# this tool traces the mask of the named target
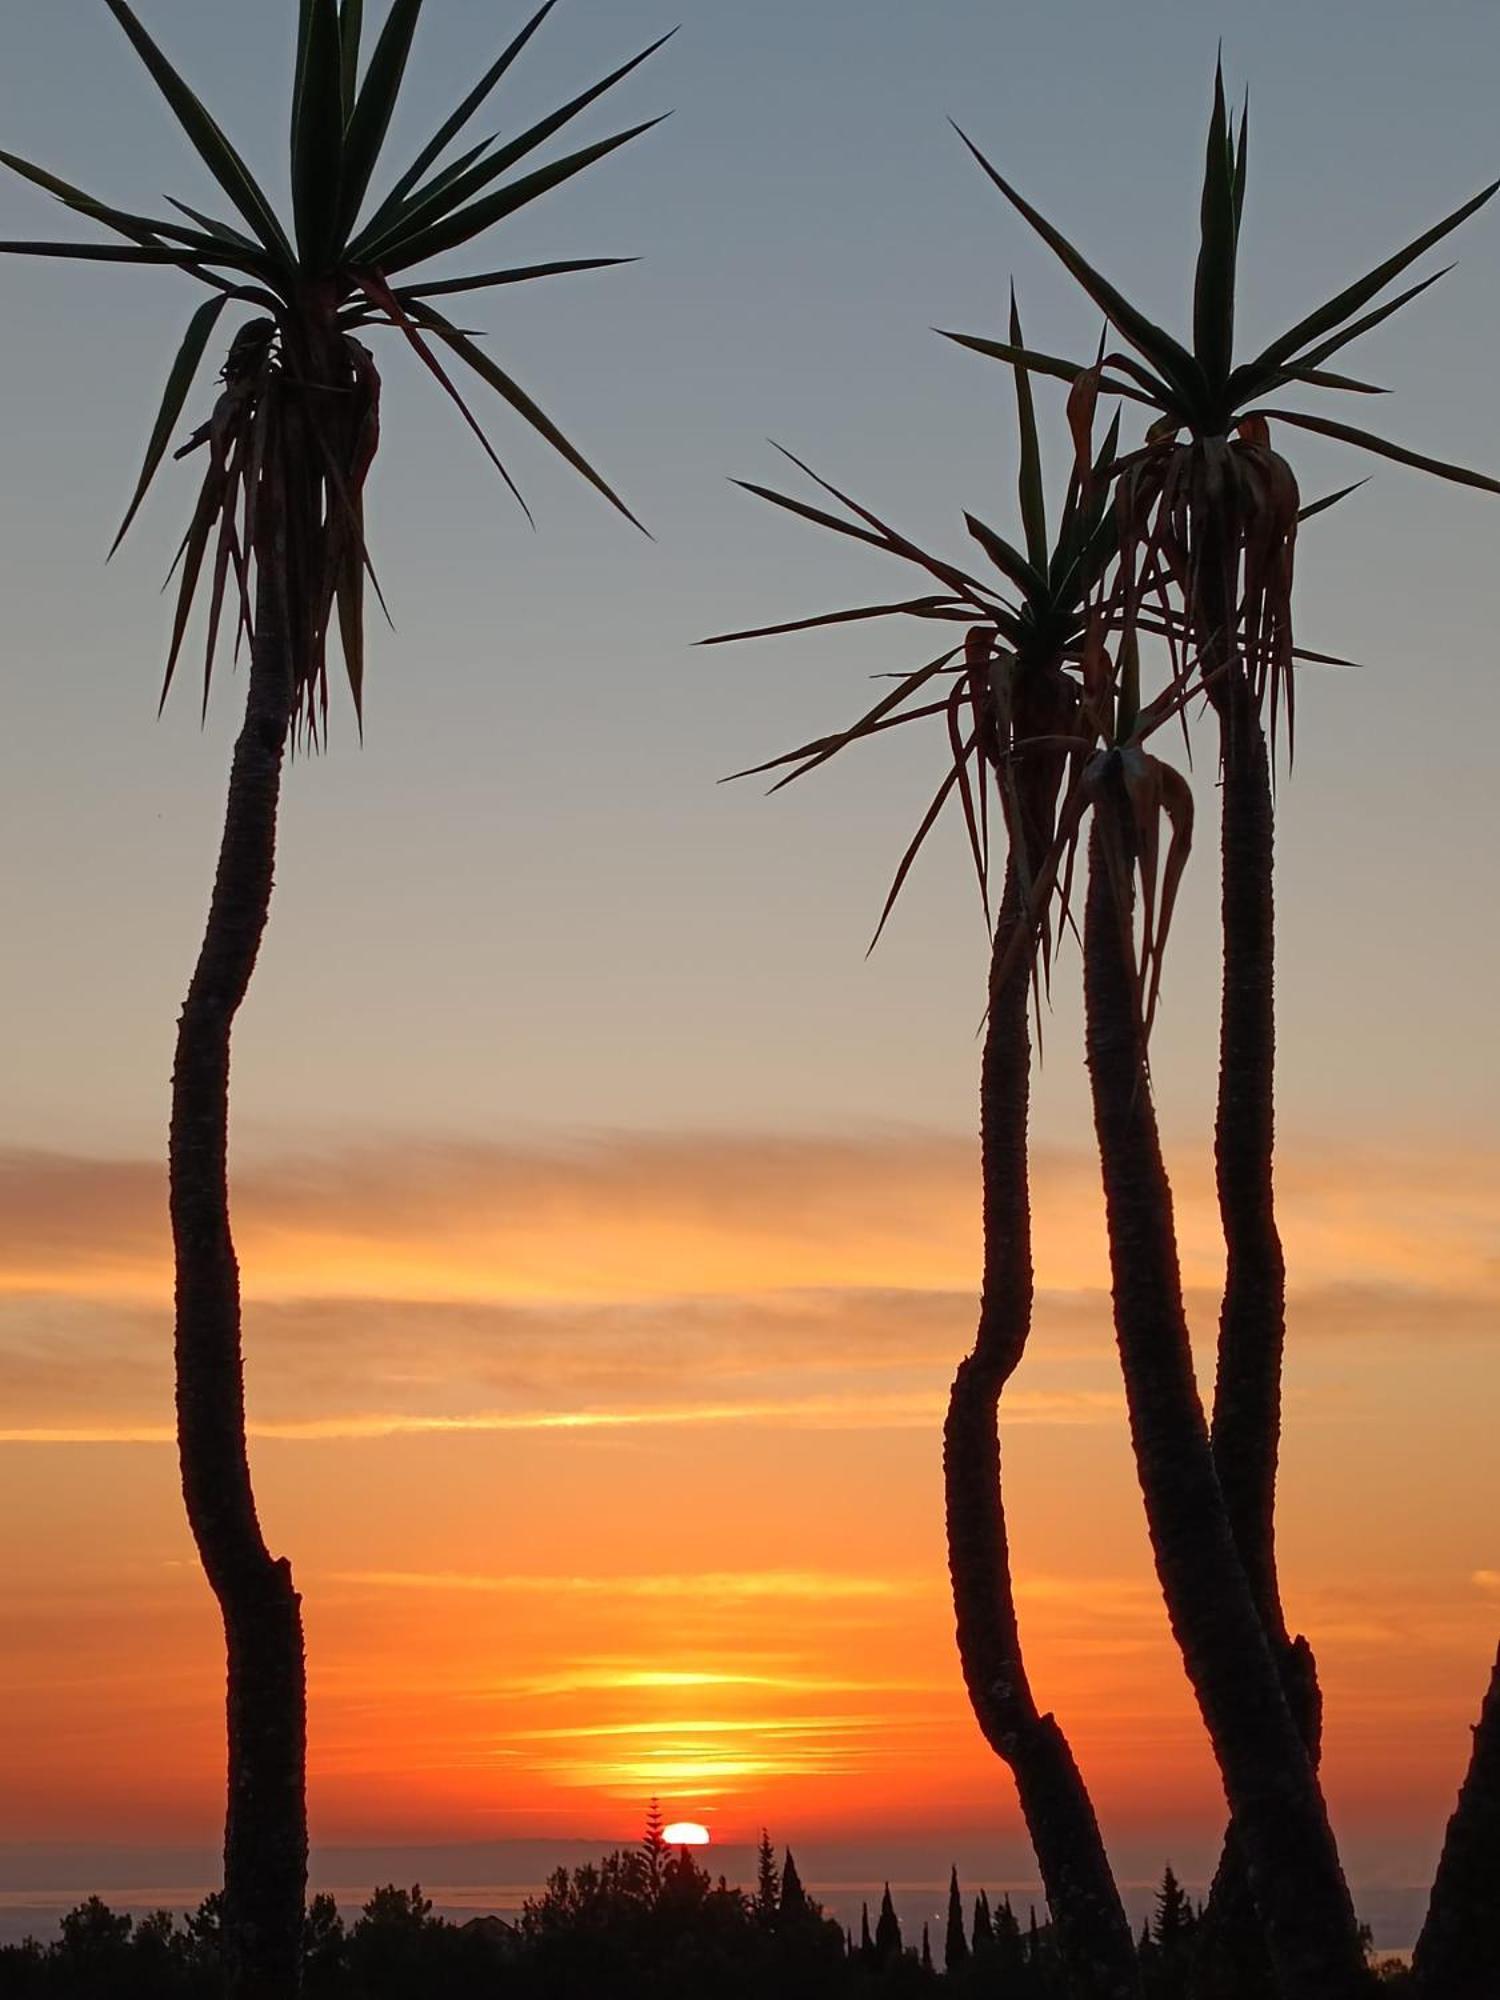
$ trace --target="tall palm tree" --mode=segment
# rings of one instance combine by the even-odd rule
[[[710,644],[888,616],[961,624],[964,640],[907,677],[848,729],[806,744],[757,770],[791,767],[779,784],[801,777],[855,741],[926,717],[946,723],[948,770],[900,865],[880,921],[882,929],[925,836],[951,797],[960,800],[982,889],[987,893],[991,791],[1007,843],[1004,876],[993,932],[980,1094],[984,1262],[977,1334],[952,1386],[944,1437],[947,1539],[961,1666],[981,1733],[1013,1774],[1074,1991],[1088,2000],[1128,2000],[1140,1991],[1134,1947],[1087,1787],[1057,1719],[1039,1709],[1026,1668],[1015,1599],[1003,1490],[999,1413],[1003,1390],[1023,1356],[1031,1329],[1033,1298],[1028,1140],[1031,1053],[1028,1014],[1032,983],[1050,962],[1049,880],[1056,868],[1059,796],[1084,740],[1078,734],[1088,605],[1115,553],[1105,471],[1117,448],[1117,430],[1088,478],[1071,481],[1054,542],[1049,532],[1029,371],[1018,364],[1015,375],[1020,443],[1018,486],[1024,550],[969,514],[966,525],[998,575],[984,582],[924,551],[832,487],[823,489],[852,516],[846,520],[766,487],[750,488],[774,504],[914,564],[944,586],[943,593],[732,634]],[[1022,328],[1012,299],[1010,332],[1019,347]]]
[[[1175,602],[1217,722],[1222,785],[1221,858],[1223,969],[1215,1156],[1218,1197],[1227,1254],[1212,1427],[1214,1462],[1235,1542],[1307,1745],[1317,1754],[1319,1706],[1311,1649],[1287,1630],[1277,1576],[1274,1519],[1285,1329],[1285,1270],[1274,1201],[1274,950],[1272,749],[1281,713],[1291,741],[1294,657],[1291,594],[1296,528],[1306,514],[1290,464],[1270,446],[1272,418],[1442,477],[1495,492],[1500,484],[1329,417],[1264,403],[1286,388],[1360,394],[1380,392],[1323,366],[1345,345],[1388,319],[1441,273],[1381,300],[1398,277],[1494,195],[1492,184],[1240,365],[1234,362],[1235,298],[1247,162],[1247,119],[1233,129],[1217,73],[1202,192],[1191,343],[1183,345],[1136,308],[966,140],[984,172],[1071,272],[1126,346],[1087,367],[976,336],[951,335],[970,349],[1068,379],[1080,418],[1101,390],[1128,399],[1152,413],[1145,445],[1114,468],[1122,555],[1107,617],[1128,644],[1143,612]],[[1253,1945],[1225,1911],[1227,1955],[1243,1964]],[[1235,1872],[1230,1845],[1215,1904],[1232,1903]]]
[[[230,1034],[258,955],[270,901],[283,753],[298,730],[318,741],[327,726],[327,647],[335,618],[356,712],[362,692],[365,549],[362,496],[379,440],[379,374],[360,333],[393,329],[446,391],[509,482],[442,354],[497,394],[624,513],[623,503],[509,375],[445,314],[449,298],[619,260],[573,260],[430,279],[422,267],[465,245],[649,128],[639,124],[518,175],[511,171],[644,60],[650,48],[504,144],[458,142],[555,3],[541,5],[403,172],[373,195],[423,0],[394,0],[364,61],[361,0],[300,0],[291,136],[292,218],[283,223],[231,142],[123,0],[107,2],[236,218],[227,222],[173,200],[180,221],[127,213],[8,153],[3,163],[123,242],[9,242],[4,251],[179,269],[208,288],[174,361],[123,536],[172,441],[209,344],[227,317],[238,320],[211,415],[176,455],[203,452],[207,467],[178,558],[182,570],[165,676],[170,684],[196,599],[207,594],[205,693],[225,608],[250,654],[244,722],[233,755],[222,841],[205,935],[180,1019],[172,1087],[169,1174],[175,1264],[178,1439],[187,1515],[226,1629],[229,1790],[224,1853],[224,1947],[230,1992],[278,1999],[297,1991],[307,1858],[304,1659],[300,1606],[289,1563],[270,1554],[257,1517],[245,1434],[239,1273],[230,1226],[227,1171]]]

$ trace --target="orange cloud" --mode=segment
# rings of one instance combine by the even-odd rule
[[[975,1159],[969,1142],[896,1133],[862,1141],[664,1138],[535,1150],[407,1144],[246,1163],[236,1174],[252,1425],[267,1528],[294,1556],[310,1619],[315,1808],[324,1837],[461,1836],[502,1823],[569,1831],[589,1797],[623,1806],[651,1788],[689,1816],[710,1795],[728,1824],[909,1824],[940,1794],[944,1824],[1017,1827],[1008,1782],[980,1743],[956,1673],[945,1581],[937,1440],[951,1368],[971,1338],[977,1266]],[[1281,1188],[1293,1282],[1283,1560],[1292,1612],[1317,1645],[1329,1707],[1328,1772],[1343,1809],[1441,1823],[1490,1656],[1500,1565],[1490,1431],[1500,1290],[1491,1218],[1500,1203],[1500,1158],[1326,1152],[1287,1158]],[[220,1751],[218,1634],[181,1522],[171,1438],[167,1254],[159,1170],[144,1164],[8,1155],[0,1169],[0,1549],[19,1635],[7,1648],[0,1758],[13,1781],[0,1832],[63,1835],[87,1819],[214,1828]],[[1008,1477],[1022,1616],[1039,1696],[1062,1717],[1111,1821],[1190,1813],[1212,1832],[1218,1788],[1158,1599],[1122,1419],[1093,1161],[1049,1151],[1037,1159],[1039,1309],[1030,1354],[1006,1401]],[[1193,1322],[1212,1335],[1220,1261],[1211,1181],[1200,1162],[1177,1173]]]

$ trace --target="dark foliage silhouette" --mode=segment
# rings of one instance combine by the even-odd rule
[[[960,1950],[963,1900],[955,1871],[950,1883],[947,1965],[935,1967],[928,1923],[916,1947],[905,1943],[891,1893],[883,1893],[874,1930],[855,1945],[802,1888],[790,1911],[710,1875],[685,1851],[667,1851],[655,1876],[644,1844],[557,1874],[512,1922],[488,1916],[457,1923],[439,1917],[419,1885],[377,1887],[347,1927],[329,1896],[313,1898],[303,1933],[303,1981],[309,2000],[493,2000],[759,2000],[891,2000],[948,1993],[955,2000],[1076,2000],[1052,1930],[1031,1911],[1023,1925],[1005,1897],[993,1907],[982,1890]],[[220,1901],[213,1897],[182,1924],[164,1912],[133,1921],[92,1898],[65,1918],[55,1943],[0,1949],[0,1997],[20,2000],[210,2000],[222,1980]],[[1144,2000],[1218,2000],[1195,1972],[1200,1915],[1168,1868],[1138,1945]],[[1273,2000],[1265,1974],[1254,2000]]]

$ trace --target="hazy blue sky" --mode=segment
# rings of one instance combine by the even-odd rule
[[[435,392],[388,346],[386,444],[374,483],[373,534],[400,630],[376,638],[363,752],[341,705],[329,754],[291,772],[278,904],[237,1056],[241,1135],[369,1128],[480,1133],[652,1125],[832,1126],[884,1118],[968,1127],[983,938],[956,837],[935,845],[875,959],[861,955],[895,860],[938,769],[936,739],[897,740],[772,802],[719,776],[853,713],[866,673],[909,657],[895,638],[795,639],[733,653],[690,650],[700,633],[886,594],[881,561],[769,512],[725,480],[777,476],[768,433],[926,536],[960,541],[962,507],[1004,516],[1013,484],[1009,403],[1000,370],[933,338],[931,324],[993,330],[1014,273],[1034,338],[1075,353],[1092,345],[1096,321],[961,151],[949,114],[1165,321],[1185,316],[1202,133],[1218,36],[1233,86],[1251,86],[1251,179],[1243,302],[1250,335],[1270,332],[1442,213],[1496,171],[1500,17],[1488,6],[1342,0],[1238,6],[963,0],[565,0],[516,74],[500,124],[535,114],[682,17],[683,31],[618,97],[616,123],[675,106],[669,123],[541,206],[503,241],[505,255],[639,253],[639,265],[480,301],[499,353],[628,495],[658,538],[645,543],[498,412],[495,428],[540,519],[535,537]],[[162,1125],[173,1019],[203,912],[237,692],[226,673],[201,735],[190,684],[154,719],[166,614],[156,591],[190,497],[183,474],[167,478],[126,551],[102,565],[193,289],[174,275],[12,262],[0,274],[0,581],[5,603],[4,1128],[15,1141],[148,1148]],[[1381,1120],[1484,1132],[1492,1121],[1493,931],[1475,889],[1492,834],[1497,503],[1392,469],[1304,539],[1301,633],[1363,660],[1363,673],[1305,677],[1298,767],[1283,796],[1284,1115],[1312,1132]],[[0,7],[0,132],[5,144],[125,201],[207,187],[102,5]],[[1500,289],[1500,208],[1460,234],[1458,271],[1360,356],[1395,391],[1379,413],[1388,431],[1428,449],[1500,466],[1493,343]],[[145,0],[141,9],[255,160],[280,175],[291,3]],[[1207,1106],[1214,1010],[1211,929],[1184,924],[1169,981],[1157,1063],[1168,1117],[1197,1131]],[[401,136],[414,140],[520,16],[515,6],[431,0]],[[1084,1110],[1065,967],[1042,1117],[1061,1136]],[[0,231],[25,237],[70,224],[43,195],[0,187]],[[1348,454],[1297,443],[1309,493],[1350,475]],[[1194,911],[1212,910],[1211,833],[1195,868]]]

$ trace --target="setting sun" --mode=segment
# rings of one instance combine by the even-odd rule
[[[663,1831],[663,1838],[667,1844],[674,1846],[707,1846],[711,1840],[708,1830],[698,1822],[682,1821],[667,1825]]]

